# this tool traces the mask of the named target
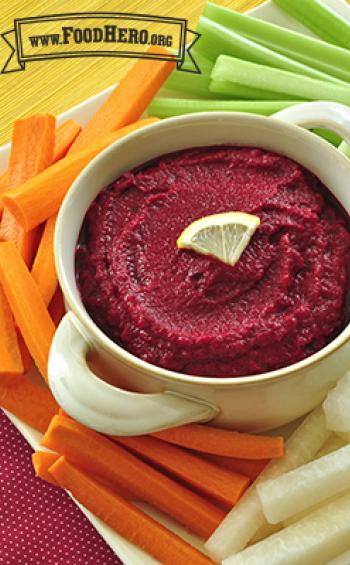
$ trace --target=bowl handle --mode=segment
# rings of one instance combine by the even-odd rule
[[[326,128],[341,136],[350,146],[350,108],[339,103],[322,101],[317,101],[313,102],[306,102],[289,107],[274,114],[272,117],[307,128]]]
[[[57,330],[51,347],[48,366],[49,384],[54,397],[67,414],[90,428],[108,435],[141,435],[192,422],[209,421],[218,413],[218,408],[204,401],[170,391],[151,394],[136,393],[123,390],[109,384],[95,375],[87,365],[86,356],[91,346],[90,342],[86,339],[74,314],[70,311],[63,318]]]

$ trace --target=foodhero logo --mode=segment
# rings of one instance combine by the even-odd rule
[[[59,14],[18,19],[14,20],[14,29],[0,35],[10,50],[7,54],[7,58],[3,63],[2,73],[24,70],[26,63],[38,60],[79,57],[98,56],[160,59],[176,61],[178,69],[188,72],[201,73],[191,54],[190,50],[201,35],[189,30],[186,19],[134,14],[105,12],[90,13]],[[186,68],[182,67],[186,56]]]
[[[150,33],[148,29],[127,28],[119,27],[116,25],[106,25],[102,28],[86,28],[62,27],[62,43],[67,45],[71,43],[79,44],[83,43],[119,43],[137,45],[152,45],[168,47],[172,47],[173,43],[173,36],[159,33]],[[33,40],[38,38],[30,38],[33,46]]]

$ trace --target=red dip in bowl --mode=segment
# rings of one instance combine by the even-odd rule
[[[101,191],[87,212],[76,249],[76,273],[82,300],[92,319],[111,339],[136,356],[157,366],[192,375],[228,377],[258,374],[288,366],[313,354],[330,342],[344,327],[348,320],[346,301],[349,279],[350,238],[347,215],[317,178],[294,161],[278,154],[255,148],[221,146],[190,149],[163,156],[123,175]],[[259,216],[261,224],[238,262],[232,267],[213,258],[177,248],[176,241],[183,230],[197,218],[229,211],[243,211]]]

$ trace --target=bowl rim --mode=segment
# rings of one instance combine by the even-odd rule
[[[246,113],[234,112],[204,112],[182,115],[163,119],[147,125],[141,129],[136,130],[117,140],[98,154],[80,173],[71,186],[66,195],[59,211],[55,229],[54,253],[58,278],[65,300],[81,325],[83,333],[88,334],[88,339],[93,349],[93,342],[89,337],[89,333],[105,350],[124,364],[164,381],[175,381],[195,385],[225,388],[250,386],[268,382],[274,382],[287,379],[333,355],[339,349],[350,339],[350,321],[345,327],[331,342],[315,353],[302,360],[282,368],[254,375],[234,377],[222,377],[191,375],[166,369],[145,361],[128,351],[108,337],[97,325],[88,313],[81,300],[76,300],[72,292],[65,268],[63,255],[60,251],[60,245],[61,233],[65,226],[64,218],[74,192],[80,188],[96,165],[107,158],[121,147],[136,138],[142,137],[147,129],[148,131],[162,129],[172,124],[179,125],[187,122],[196,121],[214,120],[227,119],[244,118],[249,122],[255,121],[264,124],[273,120],[276,126],[282,126],[285,130],[303,137],[321,150],[332,151],[334,156],[344,161],[350,170],[350,165],[346,157],[333,146],[323,139],[301,127],[276,118]]]

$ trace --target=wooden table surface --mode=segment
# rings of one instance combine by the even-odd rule
[[[0,75],[0,104],[1,108],[0,131],[0,145],[10,140],[12,124],[15,119],[34,113],[43,112],[58,114],[118,81],[133,63],[130,59],[102,57],[95,57],[32,62],[27,64],[25,71]],[[4,0],[0,3],[1,11],[0,34],[13,29],[13,19],[18,18],[59,13],[97,11],[127,12],[184,18],[188,20],[190,30],[194,28],[203,9],[204,0],[87,0],[83,1],[71,0]],[[219,4],[243,11],[261,3],[264,0],[214,0]],[[0,65],[5,63],[8,53],[1,41],[0,54]]]

